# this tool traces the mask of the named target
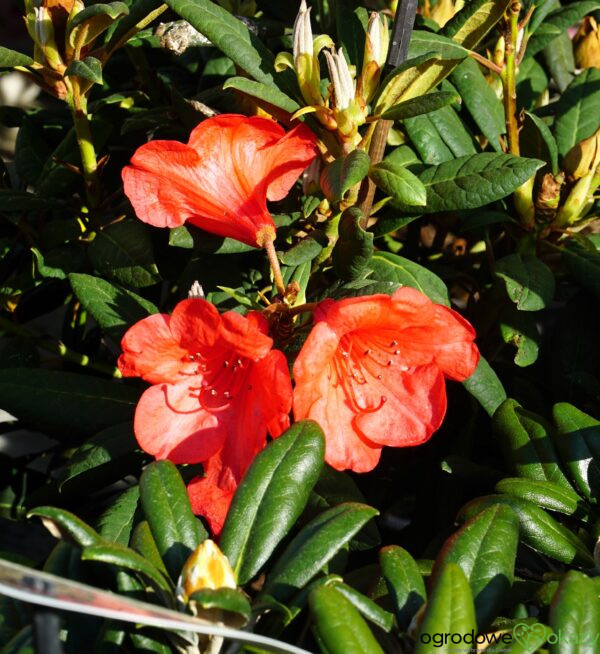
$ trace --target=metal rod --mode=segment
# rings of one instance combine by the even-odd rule
[[[407,59],[409,45],[413,30],[418,4],[418,0],[401,0],[397,8],[386,63],[386,73],[402,64]]]

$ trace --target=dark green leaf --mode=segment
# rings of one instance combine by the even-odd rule
[[[586,249],[576,242],[572,241],[567,243],[566,247],[562,249],[562,256],[572,276],[586,289],[592,293],[597,297],[600,297],[600,253]]]
[[[39,197],[29,192],[10,189],[0,189],[0,213],[6,213],[24,211],[47,211],[53,208],[64,206],[64,201],[56,199],[52,199]]]
[[[303,527],[271,569],[262,592],[281,601],[288,599],[309,582],[352,538],[371,518],[378,514],[377,510],[364,504],[352,503],[344,503],[324,512]]]
[[[539,343],[541,338],[537,328],[537,323],[536,318],[532,314],[519,311],[512,307],[502,311],[499,324],[501,336],[505,343],[513,345],[516,349],[516,353],[514,357],[514,361],[517,366],[524,367],[531,365],[537,360],[539,352]]]
[[[448,291],[443,281],[429,270],[418,264],[400,256],[385,252],[378,251],[373,256],[369,265],[372,271],[372,278],[381,281],[387,281],[415,288],[425,294],[435,302],[449,306]]]
[[[323,245],[316,239],[311,236],[308,236],[291,248],[280,255],[280,262],[287,266],[297,266],[313,260],[323,249]]]
[[[355,207],[344,212],[340,220],[338,229],[339,237],[332,253],[333,267],[339,278],[349,282],[363,276],[373,252],[373,234],[364,230],[361,225],[362,213]]]
[[[40,518],[48,530],[57,538],[63,538],[75,543],[80,546],[85,547],[102,543],[104,540],[95,530],[69,511],[54,507],[40,506],[28,512],[28,517],[36,516]]]
[[[136,524],[131,535],[130,546],[138,552],[156,568],[167,576],[169,576],[147,521],[144,520]]]
[[[368,13],[366,8],[362,4],[361,0],[338,0],[335,4],[335,13],[338,41],[344,47],[344,51],[347,55],[350,62],[360,70],[362,66],[363,53],[368,19]]]
[[[232,254],[253,251],[257,248],[255,248],[231,238],[225,238],[210,234],[192,225],[183,225],[183,226],[171,229],[169,235],[169,245],[180,248],[187,249],[194,249],[197,253],[204,254]]]
[[[425,600],[426,594],[424,581],[416,563],[410,554],[404,549],[398,546],[389,546],[381,549],[379,559],[382,573],[392,600],[398,624],[401,630],[407,629],[414,616]]]
[[[439,653],[439,647],[433,638],[434,634],[459,634],[463,636],[476,629],[476,621],[473,600],[469,583],[463,571],[456,563],[448,562],[441,570],[431,590],[416,640],[415,654]],[[429,639],[420,637],[429,635]]]
[[[460,102],[460,96],[451,92],[433,92],[420,97],[404,101],[394,105],[388,109],[383,113],[382,118],[390,120],[402,120],[416,116],[429,113],[451,104]]]
[[[513,399],[507,399],[498,409],[494,415],[492,425],[495,435],[499,439],[506,460],[511,470],[518,476],[533,480],[550,481],[572,490],[571,486],[565,476],[558,461],[558,457],[551,438],[552,427],[541,417],[524,409]]]
[[[558,101],[556,111],[556,119],[554,125],[554,132],[559,153],[564,157],[573,146],[594,134],[600,127],[600,112],[596,111],[600,103],[600,68],[586,68],[568,86]],[[597,3],[592,3],[599,7]]]
[[[241,77],[229,77],[223,85],[223,89],[233,89],[238,91],[259,101],[259,104],[266,104],[283,110],[289,113],[293,113],[299,109],[300,105],[294,100],[271,84],[256,81]]]
[[[32,58],[25,54],[0,46],[0,68],[12,68],[16,66],[29,66],[34,63]]]
[[[219,609],[223,611],[240,614],[246,619],[250,618],[251,610],[250,603],[244,594],[236,589],[222,587],[224,588],[213,589],[207,588],[196,591],[189,596],[188,603],[194,602],[199,607],[203,609]]]
[[[581,498],[573,491],[561,485],[546,480],[540,481],[522,478],[505,478],[498,482],[495,487],[496,492],[527,500],[544,509],[555,511],[570,515],[577,512]]]
[[[102,515],[99,520],[98,526],[100,535],[105,539],[111,542],[124,546],[128,545],[133,525],[133,519],[138,505],[139,497],[139,487],[135,485],[123,492]]]
[[[385,631],[390,632],[394,623],[394,615],[383,609],[371,599],[367,597],[353,588],[341,582],[334,582],[333,585],[346,599],[352,603],[365,618]]]
[[[70,273],[69,280],[75,294],[85,308],[105,331],[110,336],[116,340],[120,339],[129,327],[150,314],[157,313],[158,309],[153,303],[132,292],[98,277],[84,274]]]
[[[324,450],[324,440],[322,432],[318,425],[311,421],[301,421],[296,423],[282,436],[272,442],[256,457],[237,490],[228,513],[220,540],[220,546],[235,570],[240,584],[246,583],[258,572],[299,517],[317,480],[323,464]]]
[[[459,157],[476,154],[477,151],[474,144],[473,139],[454,109],[449,106],[447,106],[427,115],[436,130],[450,150],[454,158]]]
[[[93,83],[99,84],[103,84],[102,71],[102,65],[100,61],[94,57],[89,56],[81,60],[75,60],[70,63],[65,71],[65,76],[76,76],[87,80]]]
[[[554,297],[555,283],[553,272],[541,260],[534,256],[527,256],[514,253],[503,258],[496,262],[495,272],[505,283],[508,296],[520,311],[536,311],[548,307]]]
[[[368,228],[373,234],[375,238],[381,237],[397,230],[401,229],[422,216],[416,215],[410,216],[403,215],[399,216],[391,217],[384,216],[380,217],[374,225]]]
[[[124,220],[113,224],[98,233],[88,250],[88,255],[93,266],[100,273],[105,274],[122,283],[136,287],[145,287],[156,283],[161,280],[154,259],[151,240],[145,227],[139,220]]]
[[[2,408],[34,427],[56,431],[67,430],[67,433],[95,433],[106,427],[132,419],[139,392],[117,381],[111,381],[87,375],[42,369],[14,368],[0,371],[0,394]]]
[[[191,509],[186,487],[175,465],[169,461],[157,461],[146,467],[139,481],[141,505],[160,553],[173,580],[177,580],[186,561],[198,545],[207,537],[207,533],[202,530]]]
[[[585,566],[593,566],[593,558],[584,543],[573,532],[556,521],[545,511],[528,500],[502,495],[491,495],[478,498],[465,505],[461,510],[458,517],[461,520],[467,520],[486,508],[495,504],[506,504],[516,513],[519,519],[521,540],[531,548],[564,563]]]
[[[475,47],[503,16],[504,12],[510,4],[510,0],[475,0],[465,5],[442,29],[442,34],[455,42],[468,49],[475,49]]]
[[[578,571],[571,570],[564,576],[554,597],[550,608],[549,623],[555,633],[548,640],[551,654],[591,654],[597,652],[600,629],[600,603],[598,599],[598,588],[590,578]],[[555,637],[558,633],[563,638],[562,642]]]
[[[382,161],[371,168],[369,175],[373,182],[396,202],[409,206],[413,209],[424,205],[426,201],[426,191],[423,185],[417,177],[406,168],[386,161]]]
[[[580,491],[587,500],[595,504],[600,498],[600,422],[568,403],[557,403],[553,409],[553,416],[557,431],[554,436],[554,440],[562,461]]]
[[[526,112],[522,128],[520,132],[520,140],[521,152],[523,156],[545,160],[551,171],[555,176],[559,172],[558,163],[558,150],[556,142],[549,128],[544,121],[533,113]]]
[[[514,569],[519,537],[519,520],[508,506],[495,505],[486,509],[469,520],[445,542],[436,561],[431,579],[436,579],[441,570],[450,562],[458,564],[467,577],[473,595],[478,626],[482,628],[487,627],[498,614],[504,603],[514,581]]]
[[[309,596],[309,602],[319,642],[323,644],[322,650],[330,654],[385,654],[381,648],[358,611],[348,599],[333,585],[323,585],[314,589]]]
[[[425,164],[440,164],[446,161],[452,160],[454,156],[451,150],[445,142],[433,123],[430,116],[426,115],[404,120],[404,127],[407,134],[422,160]]]
[[[368,154],[362,150],[357,149],[346,156],[337,159],[330,164],[321,172],[320,183],[323,192],[330,202],[339,202],[343,197],[346,192],[364,179],[369,171],[370,161]]]
[[[543,49],[543,56],[548,70],[554,81],[562,94],[575,77],[575,64],[573,48],[573,42],[568,31],[564,31],[547,46]]]
[[[497,151],[501,151],[500,136],[505,133],[504,113],[502,104],[487,81],[478,64],[471,58],[467,58],[451,73],[451,81],[460,94],[464,105],[483,134],[488,140],[492,148]]]

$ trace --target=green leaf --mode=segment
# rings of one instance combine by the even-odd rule
[[[525,112],[525,116],[520,133],[520,143],[522,155],[527,157],[541,159],[545,161],[554,175],[558,174],[559,170],[558,163],[558,150],[556,142],[549,128],[543,120],[534,114],[529,112]]]
[[[426,168],[417,175],[428,191],[425,212],[451,211],[476,208],[503,198],[510,194],[531,177],[544,163],[538,160],[521,158],[501,153],[481,153],[459,158]]]
[[[169,245],[180,248],[187,249],[193,249],[200,254],[235,254],[244,252],[255,251],[255,248],[231,238],[225,238],[210,234],[192,225],[185,225],[171,229],[169,235]]]
[[[579,490],[587,500],[595,504],[600,500],[600,422],[568,403],[557,403],[553,409],[553,416],[557,429],[554,440],[562,461]]]
[[[430,116],[426,115],[408,119],[404,122],[404,129],[414,147],[417,151],[422,161],[427,164],[438,164],[452,160],[454,156],[451,150],[445,142],[433,123]]]
[[[249,602],[245,595],[240,591],[236,589],[222,587],[215,589],[207,588],[196,591],[189,596],[188,603],[194,602],[197,606],[205,610],[214,609],[219,609],[227,612],[241,614],[246,620],[250,618],[251,611],[251,607]]]
[[[416,215],[410,216],[403,215],[399,216],[391,217],[384,216],[380,217],[375,224],[368,228],[371,231],[375,238],[381,237],[404,227],[421,217],[420,215]]]
[[[586,545],[569,529],[565,527],[554,519],[545,511],[528,500],[502,495],[490,495],[477,498],[466,504],[460,511],[458,515],[458,520],[468,520],[486,508],[495,504],[506,504],[515,512],[519,519],[521,541],[533,549],[566,564],[572,564],[588,567],[593,565],[593,559]]]
[[[344,212],[340,220],[338,230],[339,236],[332,253],[334,271],[339,278],[346,281],[352,281],[363,276],[373,253],[373,234],[364,230],[360,224],[363,217],[362,212],[356,208],[352,208]]]
[[[556,84],[562,94],[575,77],[575,64],[573,48],[573,43],[568,31],[564,31],[547,46],[543,50],[543,55],[548,72]]]
[[[158,309],[153,303],[130,291],[101,278],[85,274],[71,273],[68,277],[75,294],[86,310],[90,313],[107,335],[119,341],[129,327],[151,314],[157,313]]]
[[[562,257],[571,275],[586,289],[600,299],[600,253],[586,249],[578,243],[570,240],[562,250]]]
[[[417,611],[425,601],[426,593],[424,581],[416,562],[406,550],[398,546],[388,546],[380,549],[379,558],[382,573],[392,600],[399,628],[402,630],[406,630]]]
[[[573,146],[594,134],[600,127],[600,114],[597,110],[600,103],[600,68],[585,68],[569,85],[559,99],[556,108],[556,118],[554,124],[554,133],[559,153],[564,157]]]
[[[507,399],[498,409],[493,417],[492,426],[495,435],[499,440],[507,463],[514,474],[528,479],[554,482],[569,490],[573,490],[560,466],[557,453],[553,444],[551,436],[552,428],[542,417],[523,409],[514,399]]]
[[[101,516],[98,523],[99,531],[100,535],[105,539],[111,542],[124,546],[128,545],[133,525],[133,521],[139,500],[139,487],[135,485],[123,492]]]
[[[502,17],[511,0],[475,0],[466,4],[442,29],[442,34],[469,50],[473,50],[477,45]]]
[[[230,13],[215,3],[208,0],[167,0],[166,4],[207,38],[237,65],[257,81],[269,85],[273,85],[274,58],[272,54],[248,28],[245,24]]]
[[[4,47],[0,46],[0,68],[12,68],[16,66],[29,66],[34,63],[33,59],[27,55]]]
[[[132,549],[113,543],[104,542],[104,543],[90,545],[84,548],[82,552],[82,560],[96,561],[106,563],[139,573],[151,581],[159,588],[165,591],[170,592],[172,588],[165,576],[148,561]]]
[[[373,256],[369,265],[372,271],[372,278],[381,281],[389,281],[398,284],[415,288],[429,297],[432,301],[449,306],[448,292],[445,284],[441,279],[424,267],[403,257],[386,252],[377,251]]]
[[[382,161],[373,166],[369,172],[369,176],[377,186],[383,190],[386,194],[392,197],[393,201],[410,206],[413,210],[426,204],[426,191],[423,185],[417,177],[406,168],[386,161]]]
[[[95,433],[108,426],[132,420],[139,393],[136,389],[129,387],[118,381],[111,381],[91,376],[67,372],[26,368],[14,368],[0,371],[0,396],[2,400],[2,408],[37,429],[48,429],[54,432],[60,432],[64,430],[71,434],[84,434]]]
[[[600,5],[596,0],[584,0],[584,1],[572,3],[564,7],[560,7],[551,13],[544,21],[534,32],[527,45],[527,52],[528,56],[533,56],[548,46],[558,37],[566,32],[568,28],[574,25],[586,15],[596,10]],[[534,26],[538,23],[535,21]]]
[[[385,654],[358,611],[348,599],[333,585],[324,585],[316,588],[309,594],[309,604],[314,621],[318,640],[322,645],[321,650],[330,654]]]
[[[344,51],[347,55],[350,62],[360,70],[362,66],[363,55],[368,19],[368,13],[361,0],[338,0],[335,4],[335,23],[337,30],[338,42],[344,47]]]
[[[526,56],[519,67],[517,75],[517,105],[520,111],[521,108],[532,110],[535,109],[542,93],[548,88],[549,80],[545,70],[533,56]]]
[[[64,73],[65,76],[76,76],[87,80],[97,84],[103,84],[102,71],[102,65],[100,61],[94,57],[89,56],[81,60],[75,60],[70,63]]]
[[[371,599],[349,586],[341,582],[333,582],[334,588],[356,607],[362,616],[386,632],[390,632],[394,624],[394,618],[393,614],[383,609]]]
[[[161,556],[147,521],[144,520],[137,523],[131,535],[130,546],[139,553],[166,576],[169,576]]]
[[[95,39],[112,25],[119,17],[126,16],[129,12],[129,7],[123,2],[118,1],[109,3],[99,3],[86,7],[76,14],[73,18],[67,25],[68,34],[67,37],[69,45],[74,48],[76,43],[82,46],[92,43]]]
[[[286,601],[309,582],[352,538],[371,518],[378,514],[377,510],[367,505],[356,503],[343,503],[324,512],[304,526],[292,541],[271,569],[262,592],[280,601]]]
[[[323,249],[323,245],[316,239],[312,236],[308,236],[288,250],[280,255],[280,262],[287,266],[297,266],[313,260]]]
[[[465,127],[454,108],[448,106],[431,113],[427,116],[435,129],[452,153],[453,158],[476,154],[477,151],[474,144],[473,139]]]
[[[414,650],[415,654],[436,654],[440,651],[433,639],[434,634],[459,634],[463,636],[476,630],[475,610],[472,596],[468,581],[464,573],[457,564],[450,562],[442,568],[432,588],[418,633]]]
[[[324,194],[331,203],[339,202],[347,191],[363,180],[369,172],[370,160],[368,154],[362,150],[357,149],[345,156],[337,159],[323,169],[320,178],[320,184]]]
[[[223,85],[223,89],[234,89],[248,96],[257,100],[259,105],[269,105],[285,111],[291,114],[300,109],[300,105],[294,100],[271,84],[259,82],[242,77],[229,77]]]
[[[229,560],[237,575],[238,582],[242,585],[254,577],[298,519],[317,480],[323,464],[324,450],[324,436],[318,425],[311,421],[300,421],[291,426],[285,434],[272,442],[256,456],[235,494],[224,525],[220,540],[220,547]]]
[[[514,357],[514,361],[517,366],[524,367],[534,364],[538,357],[540,337],[537,326],[537,321],[534,315],[520,311],[512,307],[508,307],[506,310],[502,309],[499,324],[501,336],[505,343],[513,345],[516,349],[516,353]]]
[[[548,307],[554,297],[555,283],[553,272],[541,260],[534,256],[528,256],[515,253],[507,256],[497,261],[494,273],[504,281],[507,293],[510,299],[520,311],[537,311]]]
[[[581,498],[573,491],[563,486],[546,480],[542,481],[520,478],[505,478],[498,482],[495,487],[496,491],[510,496],[527,500],[544,509],[555,511],[569,515],[575,514],[579,509]]]
[[[564,640],[561,642],[551,636],[547,641],[552,644],[549,651],[553,654],[591,654],[598,651],[598,642],[600,631],[600,604],[598,600],[598,588],[590,578],[578,571],[571,570],[563,577],[551,604],[549,616],[549,623],[555,634],[561,635]]]
[[[445,542],[436,560],[432,576],[433,581],[449,562],[459,565],[467,578],[473,595],[477,622],[480,629],[487,627],[498,614],[505,602],[514,580],[514,569],[519,539],[519,520],[508,506],[495,505],[486,509],[469,520]]]
[[[456,93],[448,92],[433,92],[417,98],[413,98],[399,103],[392,106],[382,114],[382,118],[397,121],[432,112],[451,104],[456,103],[460,103],[460,97]]]
[[[25,211],[48,211],[55,208],[64,206],[65,202],[59,199],[38,197],[32,193],[10,189],[0,189],[0,213],[7,213]]]
[[[84,442],[72,455],[69,462],[60,478],[60,490],[69,489],[76,480],[88,489],[90,473],[94,473],[104,481],[106,477],[101,473],[116,481],[129,471],[123,468],[123,463],[129,463],[130,459],[127,455],[131,454],[138,446],[133,433],[133,425],[129,422],[114,425],[99,432]]]
[[[453,72],[450,78],[452,83],[460,94],[464,105],[483,134],[488,140],[492,148],[497,151],[501,151],[500,136],[505,133],[504,113],[502,104],[487,81],[478,64],[471,58],[466,58]]]
[[[154,462],[145,468],[139,480],[141,505],[160,553],[173,580],[177,580],[186,561],[195,549],[208,535],[200,526],[192,511],[184,482],[174,464],[167,460]]]
[[[88,255],[91,263],[98,272],[107,275],[119,282],[136,287],[143,287],[152,285],[161,280],[154,259],[151,240],[145,227],[139,220],[123,220],[109,226],[100,232],[92,242],[88,250]]]
[[[27,517],[40,517],[44,525],[54,537],[68,540],[75,543],[80,546],[85,547],[102,543],[104,540],[96,531],[71,512],[56,507],[40,506],[28,512]]]

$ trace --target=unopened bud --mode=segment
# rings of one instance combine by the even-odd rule
[[[43,6],[36,6],[34,9],[32,29],[30,32],[39,51],[43,56],[44,61],[39,61],[38,63],[46,64],[52,69],[61,71],[64,70],[64,64],[56,46],[54,27],[51,15],[48,9]]]
[[[593,204],[593,196],[600,182],[600,176],[590,171],[578,180],[569,194],[565,203],[559,210],[554,225],[562,228],[572,225],[585,216]]]
[[[313,37],[310,19],[310,10],[307,6],[305,0],[302,0],[299,11],[294,22],[293,33],[293,55],[295,67],[299,66],[299,59],[302,54],[312,56],[313,52]]]
[[[343,53],[343,49],[341,47],[337,53],[326,51],[325,55],[333,88],[333,94],[335,107],[339,112],[347,109],[355,98],[355,84]]]
[[[457,10],[453,1],[454,0],[438,0],[435,5],[431,8],[429,17],[435,21],[442,28],[455,14]]]
[[[596,21],[593,16],[588,16],[583,19],[582,23],[573,40],[575,61],[578,68],[588,68],[595,67],[600,68],[600,29]]]
[[[577,144],[568,152],[563,161],[563,168],[572,178],[576,180],[581,178],[589,172],[595,172],[600,164],[600,128],[595,134]]]
[[[389,41],[389,37],[387,25],[384,17],[377,12],[373,12],[370,17],[365,43],[362,72],[358,84],[358,94],[366,105],[372,99],[377,89],[382,69],[386,60]]]
[[[212,540],[208,539],[199,545],[184,565],[181,575],[181,584],[183,588],[185,600],[195,592],[204,589],[237,588],[236,579],[232,568],[227,558]]]

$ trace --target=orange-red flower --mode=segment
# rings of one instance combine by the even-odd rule
[[[156,314],[143,319],[128,330],[123,339],[119,367],[124,376],[140,376],[153,385],[144,392],[136,409],[134,424],[135,435],[142,449],[160,459],[169,459],[176,463],[204,463],[206,477],[194,479],[188,490],[195,512],[206,516],[215,534],[220,531],[234,490],[255,455],[265,446],[267,429],[274,438],[288,427],[292,395],[291,383],[285,357],[280,351],[272,349],[272,340],[267,334],[267,322],[258,312],[252,312],[245,316],[230,311],[221,315],[213,305],[203,299],[189,299],[178,303],[171,316]]]
[[[187,221],[209,232],[225,237],[231,237],[252,246],[263,246],[265,239],[274,240],[275,224],[266,206],[266,200],[274,201],[284,198],[300,174],[316,156],[315,136],[305,124],[300,124],[286,134],[281,126],[270,119],[224,114],[203,121],[192,132],[187,144],[174,141],[152,141],[140,147],[122,173],[125,192],[141,220],[158,227],[178,227]]]
[[[440,426],[446,411],[445,377],[462,381],[472,374],[479,359],[474,330],[459,314],[444,306],[435,304],[419,291],[404,286],[391,296],[377,295],[337,300],[327,299],[319,304],[314,313],[315,324],[294,364],[294,414],[296,419],[312,418],[319,423],[326,436],[326,461],[337,470],[351,469],[357,472],[368,472],[378,463],[383,446],[400,447],[421,444]]]

